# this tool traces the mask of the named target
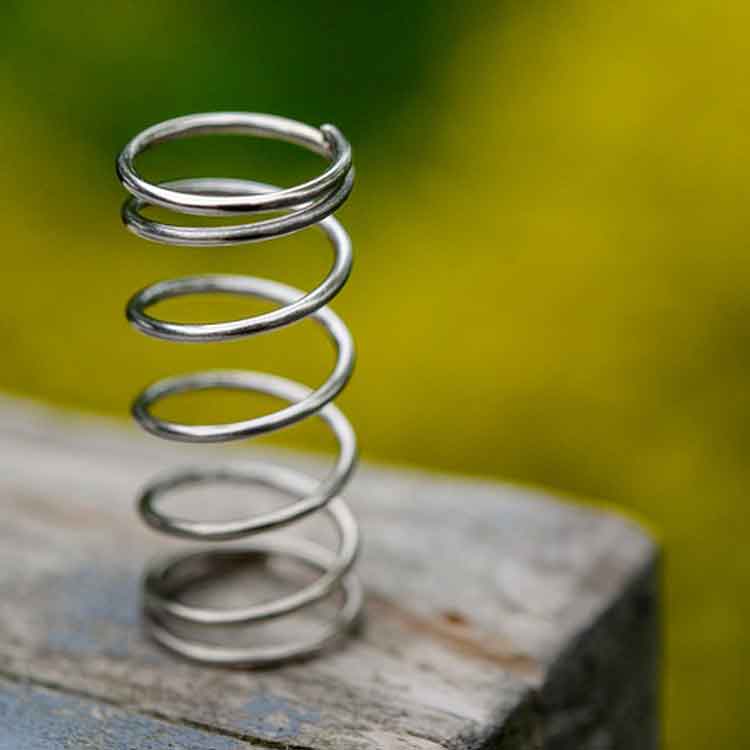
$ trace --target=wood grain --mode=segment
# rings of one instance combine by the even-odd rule
[[[0,659],[0,706],[22,704],[17,681],[27,681],[30,700],[72,700],[72,717],[87,713],[79,705],[106,706],[109,717],[133,716],[134,727],[156,720],[176,733],[189,730],[217,737],[212,747],[369,748],[431,750],[438,748],[555,749],[654,748],[657,743],[658,601],[658,551],[641,529],[622,517],[565,502],[542,493],[501,484],[371,467],[362,467],[347,494],[367,538],[360,570],[368,592],[367,621],[362,633],[318,659],[273,670],[225,670],[190,664],[165,653],[141,634],[138,612],[139,577],[145,560],[174,544],[143,527],[133,510],[133,497],[143,480],[175,464],[219,454],[210,449],[169,445],[116,424],[0,400]],[[273,452],[276,458],[319,469],[316,459]],[[152,747],[192,747],[187,739],[170,739]],[[53,741],[28,747],[66,747]],[[52,723],[47,736],[65,732]]]

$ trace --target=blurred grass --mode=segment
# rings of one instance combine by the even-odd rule
[[[154,246],[127,235],[117,221],[121,193],[111,163],[123,141],[145,125],[182,112],[226,108],[268,111],[341,126],[355,144],[359,185],[341,215],[356,241],[356,274],[334,306],[351,326],[360,350],[359,371],[340,403],[356,425],[366,457],[557,486],[586,497],[602,497],[647,518],[661,530],[667,549],[666,739],[668,748],[743,747],[749,742],[743,681],[748,661],[748,525],[743,512],[747,487],[750,261],[748,257],[748,5],[737,2],[626,3],[542,2],[401,3],[291,4],[173,2],[65,5],[7,2],[0,11],[4,246],[0,387],[62,404],[123,415],[138,386],[161,375],[207,366],[254,367],[317,382],[331,362],[311,324],[236,345],[185,346],[152,341],[127,330],[121,306],[133,291],[154,279],[210,270],[249,272],[309,288],[322,274],[331,255],[322,237],[310,232],[270,244],[211,251]],[[143,167],[152,175],[235,174],[288,183],[317,169],[293,149],[230,139],[206,139],[150,154]],[[241,403],[229,397],[224,403],[195,399],[192,418],[236,415]],[[235,302],[180,310],[187,316],[238,311]],[[300,427],[282,438],[313,448],[318,432]]]

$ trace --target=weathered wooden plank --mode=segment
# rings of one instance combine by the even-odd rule
[[[38,407],[0,403],[0,499],[4,517],[0,530],[0,668],[4,673],[83,694],[131,710],[261,743],[308,748],[434,748],[443,747],[542,748],[655,748],[657,634],[656,549],[639,528],[620,517],[555,500],[539,493],[504,485],[374,468],[362,468],[348,495],[367,537],[360,571],[369,593],[367,627],[361,635],[320,659],[266,671],[217,670],[189,664],[167,654],[144,638],[138,625],[138,579],[146,558],[172,544],[142,526],[133,511],[133,497],[140,482],[178,461],[203,459],[212,451],[168,444],[99,420],[65,417]]]

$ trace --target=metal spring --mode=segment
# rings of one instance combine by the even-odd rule
[[[312,655],[327,647],[358,620],[363,604],[361,585],[351,571],[359,550],[359,534],[356,522],[340,494],[354,470],[357,454],[355,434],[345,417],[331,402],[347,384],[354,366],[354,349],[350,333],[338,316],[325,306],[343,287],[352,269],[352,250],[348,235],[332,214],[347,198],[354,182],[351,148],[339,130],[329,124],[317,128],[284,118],[265,114],[232,112],[187,115],[148,127],[127,144],[117,159],[117,175],[131,195],[122,209],[123,222],[136,235],[155,242],[191,246],[231,245],[272,239],[316,225],[324,232],[334,249],[334,262],[326,278],[309,294],[272,280],[236,275],[199,275],[157,282],[136,293],[127,304],[127,318],[140,331],[152,337],[181,342],[232,341],[311,318],[321,326],[336,347],[337,361],[328,379],[316,390],[272,374],[248,371],[217,370],[170,377],[150,385],[134,400],[133,416],[148,432],[166,439],[195,443],[234,441],[274,431],[316,414],[328,425],[338,442],[339,453],[331,472],[321,481],[295,470],[259,461],[236,467],[190,468],[155,479],[142,491],[137,504],[144,522],[163,533],[203,542],[236,540],[291,524],[319,510],[325,510],[339,536],[335,553],[305,538],[278,538],[254,541],[243,546],[184,554],[151,564],[143,580],[143,617],[149,633],[161,644],[189,658],[214,664],[264,665]],[[172,139],[215,133],[259,136],[294,143],[324,157],[330,164],[322,175],[287,190],[248,180],[221,178],[193,178],[151,184],[138,173],[133,162],[145,149]],[[234,608],[194,606],[178,596],[192,582],[221,572],[236,562],[279,557],[291,558],[315,570],[319,577],[305,587],[271,601]],[[293,501],[279,509],[232,521],[199,521],[168,515],[158,505],[166,493],[208,483],[227,483],[270,487],[289,495]],[[212,389],[249,391],[281,398],[289,405],[271,414],[231,423],[194,425],[163,420],[151,413],[155,404],[169,395]],[[281,643],[239,646],[194,636],[195,629],[215,634],[220,626],[247,625],[288,615],[337,593],[341,602],[334,618],[320,631]],[[147,309],[165,299],[205,293],[222,293],[259,298],[279,304],[273,311],[247,318],[216,323],[191,324],[156,318]],[[276,211],[283,215],[238,225],[211,227],[170,225],[147,219],[142,209],[157,205],[185,215],[233,216]]]

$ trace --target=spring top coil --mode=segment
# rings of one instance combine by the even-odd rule
[[[325,306],[344,286],[352,267],[352,247],[344,228],[331,215],[350,195],[354,177],[350,146],[341,133],[330,124],[317,128],[281,117],[252,113],[231,112],[190,115],[169,120],[144,130],[125,146],[117,161],[117,175],[131,195],[122,208],[123,221],[137,236],[160,243],[210,247],[264,241],[316,225],[328,236],[335,258],[327,276],[309,294],[269,279],[223,274],[190,276],[157,282],[136,293],[127,304],[127,317],[138,330],[150,336],[173,341],[199,342],[235,340],[311,318],[321,326],[336,348],[336,363],[325,383],[314,389],[273,374],[235,370],[215,370],[165,378],[146,388],[134,401],[133,416],[148,432],[167,439],[197,443],[233,441],[280,429],[315,414],[331,428],[340,448],[333,468],[323,481],[272,463],[249,462],[237,467],[193,467],[157,478],[142,491],[138,505],[143,519],[153,528],[171,535],[203,541],[231,541],[291,524],[316,511],[325,510],[338,534],[338,548],[333,552],[305,538],[279,538],[247,542],[242,549],[216,549],[174,557],[152,564],[144,580],[144,618],[149,631],[160,643],[190,658],[213,663],[241,665],[262,665],[310,655],[323,649],[357,621],[363,604],[360,582],[350,572],[360,547],[357,524],[340,494],[353,472],[357,455],[355,434],[344,416],[331,402],[347,383],[354,367],[354,346],[344,322]],[[138,173],[133,162],[144,150],[171,139],[214,133],[251,135],[298,144],[326,158],[330,165],[319,177],[286,190],[250,180],[227,178],[191,178],[151,184]],[[191,583],[246,561],[277,556],[289,557],[315,570],[319,576],[306,587],[272,601],[232,608],[189,605],[180,595]],[[275,510],[229,521],[198,521],[165,513],[158,502],[168,493],[211,482],[270,487],[291,496],[291,503]],[[167,421],[152,414],[153,405],[170,395],[207,389],[228,389],[257,392],[283,399],[288,405],[271,414],[229,423],[198,425]],[[246,625],[287,615],[338,592],[343,600],[334,619],[319,631],[284,642],[249,646],[223,643],[202,633],[213,626]],[[256,297],[280,305],[269,313],[217,323],[185,323],[157,318],[147,310],[165,299],[210,292]],[[228,216],[282,211],[281,215],[244,224],[214,227],[172,225],[151,220],[142,213],[147,206],[159,206],[185,215]]]

